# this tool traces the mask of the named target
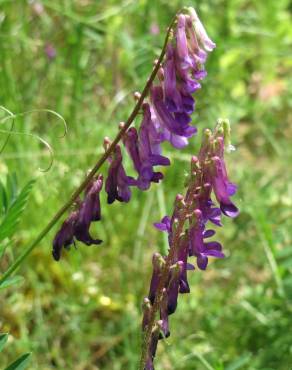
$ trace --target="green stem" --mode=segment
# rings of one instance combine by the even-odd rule
[[[140,97],[125,124],[104,154],[100,158],[88,175],[78,188],[75,191],[70,198],[60,209],[44,229],[40,233],[36,238],[12,264],[0,278],[0,285],[15,271],[28,256],[39,243],[59,220],[62,216],[71,206],[82,192],[87,186],[104,163],[113,151],[115,147],[119,142],[132,123],[139,112],[144,100],[148,93],[151,85],[158,71],[163,60],[168,42],[174,22],[175,22],[176,17],[175,15],[168,29],[162,50],[159,58],[143,90]]]

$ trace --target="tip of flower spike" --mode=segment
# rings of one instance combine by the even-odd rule
[[[123,129],[125,125],[125,122],[120,122],[119,125],[119,129]]]

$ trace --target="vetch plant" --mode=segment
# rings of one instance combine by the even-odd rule
[[[216,46],[208,36],[194,8],[186,8],[174,17],[168,29],[162,51],[142,92],[134,94],[137,102],[127,121],[119,123],[119,132],[114,140],[106,137],[103,144],[105,152],[70,198],[33,242],[22,253],[1,277],[0,284],[4,283],[66,212],[71,211],[57,232],[53,241],[53,258],[58,261],[61,257],[64,248],[68,249],[78,241],[88,245],[98,245],[103,241],[91,235],[89,230],[92,222],[98,222],[102,217],[100,196],[103,186],[106,192],[108,204],[118,202],[129,202],[132,196],[131,188],[136,187],[143,191],[148,190],[152,183],[159,183],[165,175],[156,166],[170,166],[170,159],[163,155],[162,144],[167,140],[174,148],[181,149],[188,145],[189,140],[196,134],[197,128],[191,125],[191,115],[196,107],[193,95],[201,86],[201,82],[207,74],[205,64],[209,52]],[[160,230],[168,233],[169,248],[167,257],[155,253],[153,257],[153,272],[148,297],[144,299],[143,340],[140,370],[154,369],[153,362],[159,339],[169,336],[169,316],[176,311],[178,293],[189,293],[190,289],[187,278],[187,271],[196,269],[189,261],[189,257],[196,257],[196,268],[203,270],[207,268],[209,257],[224,258],[222,247],[218,241],[208,241],[216,232],[212,229],[208,229],[207,224],[211,223],[221,227],[221,216],[236,217],[239,211],[230,198],[236,191],[236,186],[229,181],[224,160],[225,147],[231,148],[229,141],[229,125],[227,120],[219,120],[214,132],[205,129],[202,146],[197,157],[192,157],[190,173],[186,183],[187,190],[185,195],[177,195],[171,217],[166,216],[155,226]],[[136,173],[135,177],[128,176],[123,163],[123,152],[127,153],[131,160]],[[108,162],[108,171],[105,179],[98,172],[104,162]],[[143,120],[138,128],[130,126],[141,111]],[[214,202],[214,195],[219,205]],[[121,141],[125,150],[120,146]]]

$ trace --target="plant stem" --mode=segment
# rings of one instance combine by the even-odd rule
[[[62,216],[71,206],[82,192],[87,186],[104,163],[113,151],[138,114],[144,100],[148,93],[152,83],[156,76],[164,57],[172,28],[176,19],[176,15],[172,20],[168,28],[163,47],[158,60],[141,94],[141,95],[134,108],[124,125],[120,130],[117,135],[103,155],[100,158],[85,179],[68,200],[54,216],[45,228],[40,233],[36,238],[12,264],[0,278],[0,285],[14,272],[40,242],[59,220]]]

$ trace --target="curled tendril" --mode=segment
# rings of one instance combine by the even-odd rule
[[[50,154],[51,159],[48,167],[44,169],[39,168],[40,171],[45,172],[49,171],[53,164],[54,158],[54,153],[52,148],[49,143],[37,135],[29,133],[21,132],[14,131],[14,126],[16,118],[24,116],[28,114],[36,113],[40,113],[44,112],[52,114],[61,120],[64,128],[64,132],[59,138],[65,137],[67,133],[67,124],[64,118],[58,113],[52,110],[48,109],[35,109],[16,114],[14,114],[6,108],[0,105],[0,109],[7,113],[8,115],[0,120],[0,124],[4,124],[7,121],[12,120],[11,126],[9,130],[0,130],[1,133],[7,133],[6,139],[3,145],[0,150],[0,154],[3,152],[12,134],[30,136],[40,141],[48,150]]]
[[[0,120],[0,124],[4,123],[9,120],[24,116],[29,114],[38,113],[49,113],[57,117],[62,122],[64,129],[64,133],[58,138],[62,138],[66,136],[67,132],[67,124],[64,118],[58,113],[53,110],[49,109],[34,109],[27,111],[15,114],[14,114],[11,112],[6,108],[2,106],[0,106],[0,109],[4,110],[5,112],[9,114],[9,116],[5,117],[4,118]]]
[[[6,133],[10,135],[20,135],[29,136],[35,138],[41,142],[48,150],[50,154],[50,157],[51,159],[48,167],[44,169],[40,168],[39,167],[39,171],[44,172],[48,172],[52,166],[54,161],[54,153],[52,148],[48,142],[43,139],[39,136],[34,134],[24,132],[20,132],[8,130],[4,130],[0,129],[0,133]]]

